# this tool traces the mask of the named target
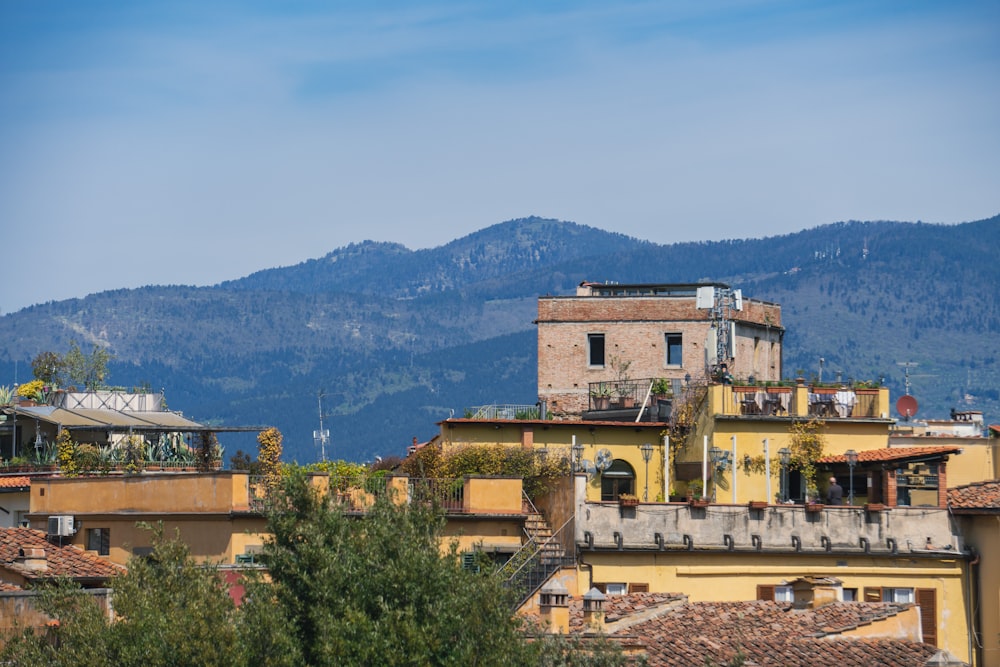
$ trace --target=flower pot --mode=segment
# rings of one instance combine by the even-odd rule
[[[878,512],[885,511],[889,509],[886,505],[879,503],[868,503],[864,505],[864,510],[867,512]]]
[[[594,410],[605,410],[609,409],[610,403],[610,398],[606,396],[598,396],[594,397],[593,396]]]
[[[749,509],[754,510],[762,510],[767,508],[769,504],[767,501],[749,501],[748,504]]]
[[[693,498],[689,501],[689,505],[694,508],[705,508],[710,504],[710,500],[706,498]]]
[[[619,498],[619,503],[621,507],[636,507],[639,503],[638,498]]]
[[[817,513],[823,511],[825,505],[818,503],[810,503],[805,506],[805,511],[811,513]]]

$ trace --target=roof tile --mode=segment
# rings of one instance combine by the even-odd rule
[[[957,510],[995,510],[1000,511],[1000,480],[989,480],[956,487],[948,490],[948,507]]]
[[[107,579],[126,570],[122,567],[106,559],[72,545],[60,546],[48,540],[44,532],[27,528],[0,528],[0,568],[14,572],[29,580],[37,580],[63,576],[75,579]],[[17,560],[23,549],[43,549],[47,567],[41,571],[27,568]]]
[[[938,445],[936,446],[904,447],[895,447],[879,449],[864,450],[857,452],[858,458],[858,463],[872,463],[892,461],[936,455],[944,455],[960,453],[963,448],[953,445]],[[846,463],[846,458],[844,454],[825,456],[817,460],[820,463]]]

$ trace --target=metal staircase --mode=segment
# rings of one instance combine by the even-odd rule
[[[504,578],[504,585],[515,591],[516,608],[520,606],[546,582],[552,574],[564,566],[574,564],[574,557],[572,544],[573,534],[573,516],[554,532],[545,517],[532,507],[528,514],[525,524],[526,542],[499,571],[499,575]]]

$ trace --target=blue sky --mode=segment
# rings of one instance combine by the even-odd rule
[[[413,248],[435,246],[500,221],[531,215],[561,218],[658,242],[769,236],[852,218],[964,222],[1000,214],[1000,2],[984,2],[382,2],[104,2],[5,0],[0,3],[0,227],[6,234],[0,312],[115,288],[157,284],[211,284],[269,267],[293,264],[361,239],[396,241]]]

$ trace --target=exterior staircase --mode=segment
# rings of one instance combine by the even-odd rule
[[[568,553],[565,545],[567,536],[572,544],[572,518],[555,532],[544,516],[532,507],[528,511],[524,529],[527,539],[519,551],[515,553],[499,573],[505,580],[505,586],[515,591],[515,609],[520,606],[528,599],[557,571],[564,566],[574,564],[574,553]]]

